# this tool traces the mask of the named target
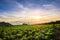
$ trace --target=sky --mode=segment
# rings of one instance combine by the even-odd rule
[[[23,22],[30,23],[42,23],[51,21],[60,20],[60,0],[0,0],[0,22],[11,22],[9,23],[16,22],[20,22],[23,23],[21,22],[25,23]]]

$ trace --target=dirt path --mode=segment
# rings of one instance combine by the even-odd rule
[[[59,30],[56,28],[54,29],[55,33],[55,40],[60,40],[60,30]]]

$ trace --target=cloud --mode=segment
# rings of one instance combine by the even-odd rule
[[[31,22],[33,16],[34,17],[34,16],[41,16],[43,18],[40,21],[42,21],[42,20],[47,20],[48,21],[48,19],[51,21],[53,17],[54,18],[53,20],[56,20],[58,18],[59,19],[60,17],[59,15],[60,15],[60,9],[57,8],[55,5],[52,4],[44,4],[44,5],[42,5],[43,6],[38,8],[36,6],[35,8],[30,8],[28,6],[27,7],[19,3],[17,1],[15,6],[14,8],[13,11],[6,11],[6,12],[4,12],[0,15],[0,20],[6,21],[6,22],[11,22],[11,21],[23,21],[23,22],[26,22],[28,21]],[[35,21],[36,21],[36,23],[39,23],[36,20],[33,19],[33,23],[35,23]],[[34,6],[30,4],[30,6]],[[6,18],[4,19],[4,18]],[[49,18],[51,18],[49,19]],[[55,19],[56,18],[56,19]],[[51,20],[50,19],[51,19]]]
[[[47,5],[43,5],[43,7],[50,10],[51,9],[56,9],[56,6],[52,4],[45,4]]]
[[[33,16],[33,15],[39,15],[40,14],[40,15],[50,14],[50,13],[57,14],[53,12],[57,12],[57,8],[55,6],[51,4],[43,5],[43,6],[45,9],[42,8],[29,8],[22,5],[22,4],[19,3],[16,3],[16,9],[19,9],[16,11],[16,10],[9,12],[4,13],[5,16],[7,14],[8,15],[8,14],[12,16],[16,16],[17,17],[17,16],[24,16],[24,15],[29,16],[30,15],[30,16]],[[49,10],[46,10],[46,9],[49,9]],[[12,13],[10,14],[10,13]],[[53,10],[52,10],[53,9]],[[31,15],[32,14],[32,15]]]
[[[16,16],[34,16],[41,15],[39,16],[46,15],[50,15],[52,12],[55,16],[55,14],[59,15],[57,14],[58,10],[59,9],[55,8],[57,7],[51,4],[44,5],[42,6],[46,9],[40,8],[31,8],[25,7],[22,5],[18,3],[17,2],[18,7],[17,5],[18,10],[19,8],[23,10],[15,11],[13,11],[13,15]]]

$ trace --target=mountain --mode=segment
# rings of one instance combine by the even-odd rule
[[[56,20],[58,21],[47,22],[49,23],[43,23],[46,24],[60,24],[60,20]]]
[[[12,24],[5,22],[0,22],[0,26],[12,26]]]

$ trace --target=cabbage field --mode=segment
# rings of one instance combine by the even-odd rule
[[[0,40],[55,40],[54,35],[54,28],[52,24],[47,24],[49,25],[19,25],[8,27],[0,27]]]

